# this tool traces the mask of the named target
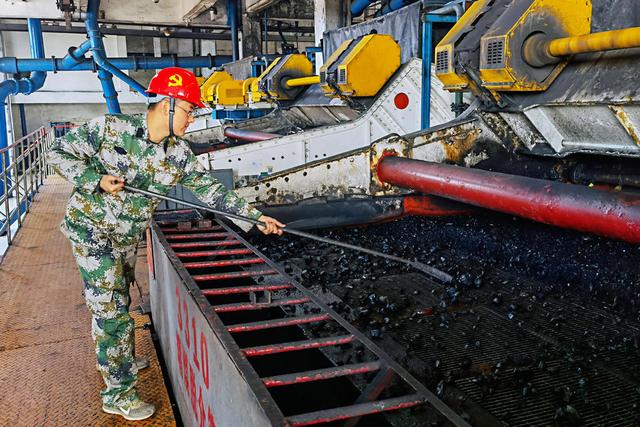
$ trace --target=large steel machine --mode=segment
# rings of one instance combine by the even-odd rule
[[[359,42],[340,49],[314,78],[301,57],[286,56],[271,64],[257,81],[228,84],[231,89],[256,93],[269,102],[292,102],[263,117],[194,133],[201,141],[226,144],[210,158],[213,170],[227,170],[238,194],[295,228],[314,228],[387,221],[405,215],[453,215],[482,207],[633,243],[640,243],[640,93],[638,86],[640,50],[640,3],[634,0],[477,0],[435,48],[435,74],[446,90],[471,93],[475,101],[459,118],[418,131],[420,66],[416,60],[398,67],[371,97],[357,98],[364,69],[356,67]],[[565,336],[589,343],[591,332],[604,342],[626,322],[596,309],[528,298],[526,309],[556,310],[560,319],[544,317],[534,329],[517,326],[494,306],[474,302],[469,310],[450,305],[438,312],[436,294],[456,289],[432,282],[402,283],[401,297],[429,302],[434,323],[407,320],[407,326],[433,337],[425,359],[434,363],[417,378],[410,367],[395,363],[408,353],[389,354],[338,313],[341,301],[323,286],[307,288],[224,224],[207,220],[188,210],[161,213],[148,237],[153,317],[184,425],[300,426],[321,424],[354,426],[503,425],[506,418],[516,425],[582,425],[566,389],[553,364],[508,371],[522,400],[508,401],[490,379],[504,374],[502,340],[514,346],[508,353],[525,360],[528,349],[557,345]],[[625,380],[620,369],[637,363],[637,336],[624,344],[636,349],[601,361],[590,396],[611,394],[611,402],[583,400],[598,415],[590,425],[632,425],[637,408],[637,375]],[[479,365],[477,377],[433,381],[442,363],[452,371],[461,369],[451,351],[474,334],[479,321],[486,318],[499,325],[485,331],[493,365]],[[551,407],[526,406],[529,391],[536,388],[565,400],[559,414]],[[585,320],[577,328],[541,333],[547,323],[565,324],[564,314]],[[392,302],[366,292],[362,298],[387,309]],[[493,284],[507,295],[509,281],[498,275]],[[226,76],[221,75],[213,94],[224,97]],[[440,337],[451,348],[437,347],[438,321],[446,324]],[[571,360],[572,371],[567,378],[584,375],[578,362]],[[535,369],[539,378],[551,378],[544,386],[532,380]],[[492,291],[480,289],[483,298],[495,301]],[[585,359],[598,352],[594,346],[583,351]],[[427,339],[411,333],[410,342]],[[449,330],[448,319],[461,319]],[[483,407],[485,397],[495,403]]]
[[[470,205],[493,209],[553,224],[630,241],[640,242],[640,215],[637,191],[640,150],[640,95],[637,82],[640,39],[638,4],[632,1],[481,0],[474,3],[436,48],[436,74],[447,90],[471,92],[475,98],[473,105],[457,119],[420,132],[383,136],[367,146],[345,154],[331,153],[314,163],[289,168],[237,189],[239,193],[274,214],[300,226],[342,225],[385,220],[409,213],[429,215],[461,212]],[[613,9],[629,13],[611,13]]]
[[[320,69],[318,75],[313,75],[311,63],[304,54],[291,54],[276,58],[259,77],[235,81],[228,72],[222,71],[212,74],[202,87],[204,98],[215,104],[215,108],[237,108],[242,101],[246,107],[265,105],[278,106],[274,111],[262,117],[231,123],[226,123],[189,133],[189,140],[211,152],[208,162],[212,169],[227,171],[236,188],[255,185],[262,178],[297,166],[301,166],[370,145],[372,141],[390,134],[404,134],[416,131],[420,128],[421,84],[420,60],[413,59],[404,64],[400,64],[400,47],[391,36],[384,34],[371,34],[346,41],[331,55]],[[434,78],[432,121],[442,123],[454,117],[449,106],[454,96],[442,90],[442,85]]]

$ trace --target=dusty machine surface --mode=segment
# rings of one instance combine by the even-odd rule
[[[447,90],[471,92],[476,100],[459,118],[423,131],[384,137],[363,148],[312,163],[283,170],[237,191],[268,211],[302,227],[366,223],[391,219],[407,214],[437,215],[458,213],[472,205],[518,215],[539,221],[639,243],[640,239],[640,215],[638,207],[640,140],[640,99],[638,62],[640,58],[640,4],[632,0],[571,2],[547,0],[476,0],[436,48],[436,75]]]
[[[405,134],[419,129],[421,74],[419,59],[414,59],[398,68],[376,95],[360,98],[350,98],[346,101],[326,96],[321,84],[315,84],[301,93],[291,105],[277,109],[264,117],[242,121],[232,125],[228,124],[190,133],[188,138],[195,143],[212,145],[213,150],[210,161],[212,169],[233,169],[236,187],[251,186],[262,177],[318,160],[348,152],[354,149],[367,146],[373,141],[389,134]],[[441,123],[453,117],[449,105],[454,98],[439,98],[433,109],[433,121]]]
[[[275,58],[258,77],[235,81],[226,71],[215,71],[201,87],[204,99],[218,112],[222,110],[231,115],[241,109],[253,112],[266,106],[275,110],[261,117],[231,123],[227,122],[187,134],[189,139],[204,151],[213,153],[208,156],[211,169],[230,171],[235,187],[254,188],[256,182],[266,177],[288,169],[349,152],[354,149],[368,146],[375,140],[390,134],[406,134],[420,129],[422,77],[420,59],[414,58],[401,65],[401,48],[389,34],[371,34],[345,40],[320,68],[318,75],[314,75],[312,62],[303,54],[289,54]],[[431,116],[433,123],[443,123],[455,117],[450,108],[455,96],[442,90],[442,85],[434,76]]]

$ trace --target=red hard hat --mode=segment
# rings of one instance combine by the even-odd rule
[[[147,93],[163,95],[187,101],[201,108],[205,107],[201,100],[201,91],[195,75],[191,72],[185,69],[177,67],[170,67],[161,70],[151,79]]]

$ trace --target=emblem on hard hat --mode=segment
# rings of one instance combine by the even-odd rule
[[[182,80],[182,76],[178,74],[174,74],[170,76],[168,80],[169,80],[168,86],[171,87],[182,86],[183,84]]]

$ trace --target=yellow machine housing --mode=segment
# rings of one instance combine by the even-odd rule
[[[215,104],[224,106],[239,105],[244,104],[243,84],[244,80],[235,80],[224,80],[216,85],[216,91]]]
[[[523,56],[524,47],[529,37],[540,37],[550,39],[589,34],[591,27],[592,5],[590,0],[513,0],[481,39],[480,62],[480,76],[483,87],[493,91],[545,91],[567,64],[566,59],[555,63],[536,67],[529,64]]]
[[[367,97],[376,95],[401,65],[401,48],[391,36],[386,34],[372,34],[345,41],[328,59],[320,70],[320,83],[326,96],[346,95],[354,97]]]
[[[313,75],[313,66],[309,59],[303,54],[290,54],[275,59],[265,70],[259,77],[259,89],[269,97],[278,100],[294,100],[304,88],[303,86],[289,87],[286,83],[288,80]]]
[[[492,0],[476,0],[440,42],[435,49],[435,74],[443,84],[445,89],[451,91],[460,91],[473,88],[474,84],[467,74],[456,72],[455,66],[456,50],[459,43],[472,27],[477,23],[478,19],[488,11]]]
[[[228,72],[224,71],[214,71],[204,82],[200,87],[202,99],[206,102],[211,103],[215,103],[217,85],[223,81],[232,80],[234,79]]]
[[[245,104],[249,105],[260,101],[263,95],[259,90],[258,85],[259,79],[255,77],[251,77],[243,81],[242,90]]]

